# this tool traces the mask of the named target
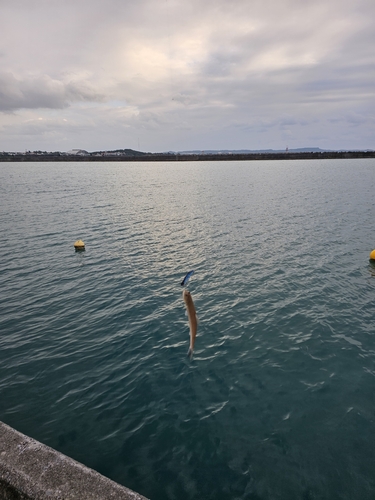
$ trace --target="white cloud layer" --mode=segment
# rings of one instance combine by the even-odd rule
[[[188,2],[180,0],[32,0],[0,0],[2,28],[0,38],[0,150],[42,149],[51,150],[132,148],[153,151],[197,149],[250,149],[316,146],[333,149],[375,149],[375,59],[374,0],[315,0],[311,2],[300,0],[192,0]]]

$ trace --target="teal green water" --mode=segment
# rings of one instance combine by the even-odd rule
[[[369,261],[369,252],[375,248],[374,214],[375,160],[173,163],[85,163],[0,163],[0,376],[0,420],[154,500],[375,499],[375,336],[374,324],[375,268]],[[196,271],[189,285],[200,321],[193,360],[188,359],[189,332],[180,282],[190,268]],[[76,253],[72,245],[79,237],[85,241],[86,252]]]

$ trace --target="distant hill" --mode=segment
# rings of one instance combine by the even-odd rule
[[[85,150],[79,149],[73,149],[71,150],[66,152],[67,155],[74,155],[85,156],[90,154]]]
[[[122,155],[129,156],[142,156],[150,153],[148,153],[142,152],[130,149],[116,149],[118,150],[100,151],[96,151],[89,154],[92,156],[98,155],[109,156],[124,156]]]

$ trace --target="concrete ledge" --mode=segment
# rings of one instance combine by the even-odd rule
[[[108,499],[117,500],[148,500],[142,496],[120,485],[49,447],[38,442],[0,422],[0,500],[104,500]]]

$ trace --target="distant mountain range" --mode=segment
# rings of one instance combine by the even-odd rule
[[[174,154],[178,153],[181,154],[235,154],[254,154],[265,153],[270,154],[274,153],[277,154],[286,152],[286,149],[280,150],[267,149],[261,150],[254,150],[243,149],[239,150],[202,150],[180,151],[176,152],[174,151],[170,151],[167,153]],[[288,149],[288,153],[297,153],[320,152],[329,152],[333,150],[322,149],[318,147],[305,147],[307,148]]]

